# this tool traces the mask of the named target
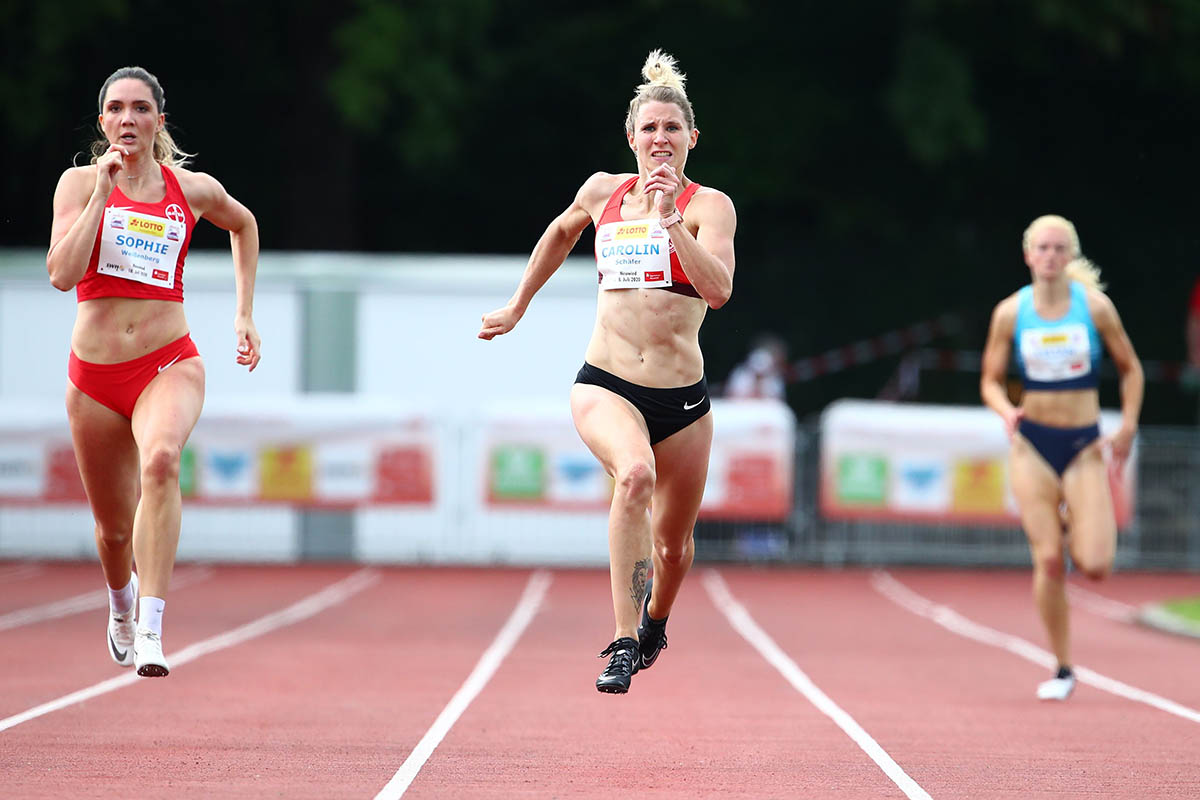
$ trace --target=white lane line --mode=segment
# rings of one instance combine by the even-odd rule
[[[0,631],[59,618],[97,609],[107,608],[109,603],[107,590],[91,591],[45,604],[15,611],[0,615]],[[176,590],[207,579],[212,576],[213,570],[207,567],[198,567],[190,570],[181,570],[172,578],[171,589]]]
[[[374,583],[379,577],[378,572],[370,569],[361,569],[338,582],[286,608],[239,627],[188,646],[169,655],[168,660],[173,669],[209,653],[228,648],[272,631],[307,619],[330,607],[340,603]],[[118,676],[43,704],[16,715],[0,720],[0,732],[22,723],[129,685],[141,680],[133,669]]]
[[[819,710],[835,722],[882,770],[904,793],[908,798],[930,800],[930,795],[908,775],[865,730],[818,687],[754,620],[743,606],[734,599],[725,581],[715,570],[706,570],[702,579],[709,596],[717,607],[726,617],[733,629],[741,635],[773,666],[782,674],[787,681]]]
[[[392,778],[376,795],[376,800],[395,800],[404,794],[433,752],[461,715],[486,685],[511,650],[539,609],[551,580],[550,574],[539,570],[532,574],[514,610],[489,647],[483,654],[473,670]]]
[[[1138,609],[1134,606],[1101,595],[1073,584],[1067,583],[1066,590],[1072,604],[1086,611],[1116,621],[1127,623],[1135,622],[1138,614]]]
[[[1008,651],[1048,669],[1053,669],[1058,665],[1053,654],[1025,640],[969,620],[947,606],[937,604],[916,593],[884,571],[877,571],[871,575],[871,584],[878,592],[912,613],[924,617],[961,636]],[[1123,698],[1142,703],[1193,722],[1200,723],[1200,712],[1150,692],[1134,687],[1081,666],[1073,666],[1076,677],[1081,682]]]
[[[0,582],[8,583],[14,581],[27,579],[36,576],[44,571],[44,566],[39,563],[16,563],[0,568]]]

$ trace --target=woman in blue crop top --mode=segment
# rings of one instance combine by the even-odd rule
[[[1143,398],[1144,380],[1141,365],[1112,302],[1101,290],[1098,269],[1081,256],[1078,236],[1071,222],[1057,215],[1037,218],[1023,234],[1024,259],[1031,271],[1032,283],[997,304],[992,316],[982,366],[981,393],[984,403],[1002,417],[1011,441],[1009,472],[1012,489],[1032,552],[1034,597],[1059,666],[1056,676],[1038,686],[1039,699],[1066,700],[1076,684],[1071,667],[1068,612],[1064,578],[1064,541],[1078,570],[1090,578],[1100,580],[1110,573],[1115,555],[1116,523],[1109,482],[1109,470],[1119,475],[1131,450]],[[1097,373],[1102,342],[1119,374],[1122,420],[1118,430],[1102,438],[1097,427],[1100,413]],[[1024,386],[1019,406],[1011,403],[1005,381],[1009,360],[1015,352]],[[1104,450],[1112,454],[1106,465]]]
[[[627,143],[636,160],[636,174],[596,173],[586,180],[569,206],[548,227],[535,246],[516,292],[505,306],[483,315],[479,338],[488,340],[514,329],[535,294],[563,262],[586,227],[595,223],[599,290],[595,328],[570,396],[571,412],[580,436],[614,481],[609,520],[610,585],[615,622],[614,640],[600,654],[610,659],[595,685],[601,693],[626,693],[633,673],[650,667],[666,644],[665,623],[695,553],[692,535],[705,485],[713,428],[698,332],[708,309],[723,306],[732,292],[736,219],[733,204],[724,193],[689,181],[683,170],[698,136],[692,109],[673,58],[656,50],[649,55],[641,72],[647,81],[639,87],[626,116]]]

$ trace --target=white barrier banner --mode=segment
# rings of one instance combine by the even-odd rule
[[[202,505],[285,504],[304,507],[336,509],[395,504],[429,506],[434,504],[435,437],[433,424],[427,415],[392,408],[387,402],[348,396],[310,396],[272,401],[215,401],[207,406],[182,453],[180,483],[185,503]],[[86,503],[63,410],[5,405],[0,423],[0,504]]]
[[[943,522],[983,526],[1017,524],[1018,518],[1007,470],[1009,443],[1000,417],[984,407],[941,406],[846,400],[832,403],[822,415],[821,478],[821,511],[828,518]],[[1124,526],[1132,519],[1137,467],[1137,442],[1122,476],[1110,476],[1118,524]],[[1101,434],[1113,432],[1120,424],[1119,413],[1107,411],[1101,413]]]
[[[493,508],[536,508],[555,511],[594,511],[609,508],[612,496],[612,480],[582,442],[571,421],[566,400],[496,409],[485,416],[482,490],[485,504]],[[789,408],[781,402],[762,400],[713,400],[714,435],[707,480],[700,513],[702,517],[746,520],[783,521],[791,512],[793,504],[793,465],[795,441],[795,419]]]

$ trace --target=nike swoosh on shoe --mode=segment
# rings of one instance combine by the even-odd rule
[[[128,650],[124,651],[119,650],[109,631],[108,639],[112,653],[117,660],[123,663],[127,657]]]

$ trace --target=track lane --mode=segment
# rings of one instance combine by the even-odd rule
[[[595,570],[557,571],[541,612],[485,690],[442,743],[405,795],[410,798],[613,797],[665,798],[720,797],[789,798],[904,797],[885,775],[822,714],[782,679],[728,624],[708,599],[695,572],[684,585],[668,628],[670,645],[652,669],[635,676],[628,695],[603,695],[593,684],[605,662],[594,655],[608,643],[612,628],[607,572]]]
[[[139,680],[135,685],[0,733],[0,743],[22,754],[20,771],[3,777],[23,797],[88,796],[90,786],[129,786],[129,768],[136,763],[140,796],[201,797],[371,797],[386,783],[461,682],[499,626],[527,577],[526,573],[478,570],[442,571],[387,569],[376,584],[337,608],[174,670],[168,679]],[[316,588],[359,567],[244,568],[222,584],[220,594],[203,609],[171,607],[169,643],[193,641],[211,628],[253,617],[252,609],[281,607],[300,588]],[[63,764],[62,752],[72,752],[72,761]],[[41,777],[56,777],[48,786]]]

